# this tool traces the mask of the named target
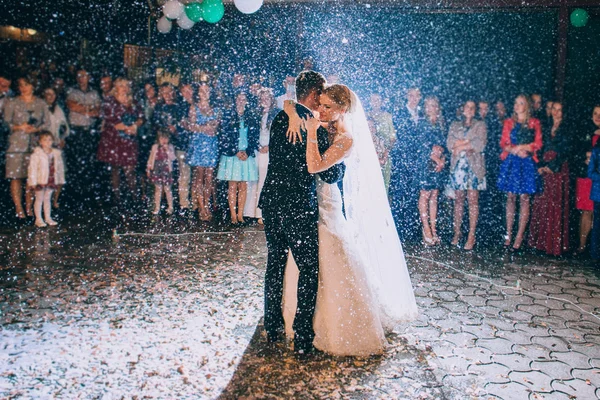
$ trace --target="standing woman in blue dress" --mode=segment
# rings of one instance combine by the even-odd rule
[[[223,119],[220,144],[221,148],[221,156],[217,176],[219,180],[228,181],[228,200],[232,225],[245,222],[243,216],[247,193],[247,182],[253,182],[258,181],[258,169],[257,162],[254,156],[259,147],[260,117],[256,111],[258,107],[249,107],[247,94],[242,91],[236,95],[234,108],[225,113]]]
[[[518,230],[512,249],[516,251],[520,250],[524,237],[525,230],[530,218],[530,196],[537,192],[537,184],[538,174],[536,165],[538,162],[537,153],[542,147],[542,135],[540,121],[532,116],[531,103],[527,95],[521,94],[515,100],[513,117],[505,120],[500,145],[503,150],[500,157],[503,161],[500,167],[497,185],[498,189],[507,193],[506,216],[506,233],[504,247],[510,247],[511,243],[516,211],[516,199],[518,194],[520,206]]]
[[[211,86],[206,82],[202,82],[198,88],[198,101],[190,107],[187,127],[192,136],[189,144],[187,158],[188,163],[193,169],[192,194],[192,201],[198,208],[201,221],[210,221],[212,217],[209,206],[213,185],[213,178],[214,170],[217,166],[219,149],[219,144],[217,134],[220,123],[220,114],[218,109],[214,107],[211,101]]]

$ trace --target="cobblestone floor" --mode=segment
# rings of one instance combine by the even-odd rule
[[[297,361],[287,346],[268,347],[262,332],[262,281],[266,256],[264,234],[253,227],[233,232],[197,233],[163,223],[144,231],[156,236],[116,236],[85,223],[44,230],[26,228],[0,236],[0,398],[192,398],[253,399],[257,398],[430,399],[600,399],[600,280],[589,265],[571,260],[559,260],[528,254],[514,257],[499,250],[467,253],[444,246],[433,250],[407,245],[406,253],[421,314],[417,321],[399,327],[389,337],[390,347],[384,356],[365,359],[324,357],[305,362]]]

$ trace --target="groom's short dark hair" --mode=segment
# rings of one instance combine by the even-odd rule
[[[316,90],[320,94],[323,90],[325,86],[326,82],[325,77],[321,74],[317,72],[308,70],[310,71],[302,71],[296,79],[296,95],[298,100],[302,100],[308,97],[308,96],[312,90]]]

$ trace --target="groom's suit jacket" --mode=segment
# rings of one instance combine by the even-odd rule
[[[306,147],[307,135],[306,131],[301,131],[303,141],[293,144],[289,142],[286,136],[289,122],[289,118],[285,112],[281,111],[276,116],[271,126],[269,149],[269,163],[265,182],[258,205],[263,211],[276,210],[290,217],[314,221],[318,219],[318,210],[315,175],[308,173],[306,158]],[[318,174],[322,180],[328,183],[336,183],[344,177],[345,165],[341,162]],[[317,132],[319,151],[323,153],[329,148],[328,131],[320,126]],[[311,110],[297,103],[296,108],[298,114],[301,118],[312,117]]]

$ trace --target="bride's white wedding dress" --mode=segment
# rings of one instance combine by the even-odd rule
[[[415,319],[418,313],[414,294],[402,248],[391,213],[379,164],[364,111],[358,98],[353,92],[352,109],[346,116],[353,139],[353,146],[345,161],[347,168],[343,183],[344,193],[343,201],[337,184],[326,184],[317,177],[317,193],[319,208],[319,285],[313,325],[315,333],[314,346],[327,353],[340,356],[364,356],[383,353],[386,343],[384,333],[390,331],[400,322]],[[296,297],[299,272],[290,251],[284,282],[283,311],[287,336],[293,336],[292,326],[296,308]],[[342,204],[345,205],[346,217],[342,211]]]
[[[317,178],[317,192],[319,207],[319,286],[313,326],[315,333],[314,346],[318,349],[330,354],[341,356],[363,356],[382,353],[384,349],[386,340],[375,297],[368,283],[364,266],[364,260],[353,241],[351,229],[342,212],[342,201],[340,191],[336,184],[328,184]],[[296,310],[296,297],[299,271],[290,253],[285,273],[283,311],[287,336],[293,336],[292,324]]]

